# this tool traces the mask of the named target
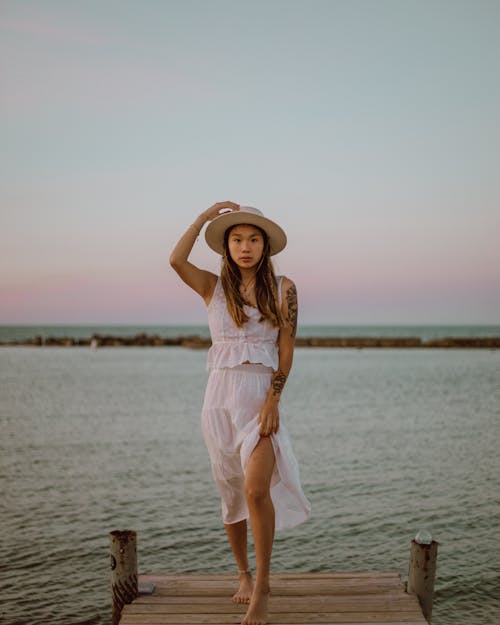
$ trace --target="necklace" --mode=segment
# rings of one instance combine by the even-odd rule
[[[242,281],[240,286],[241,288],[241,289],[245,295],[249,292],[251,285],[252,287],[255,282],[255,278],[251,280],[245,285]]]
[[[246,304],[247,305],[255,309],[255,304],[251,301],[254,299],[248,296],[252,293],[251,289],[255,284],[256,278],[252,278],[246,285],[242,281],[240,285],[240,291]]]

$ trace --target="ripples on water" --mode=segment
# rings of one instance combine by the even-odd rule
[[[172,348],[79,349],[2,348],[0,382],[2,530],[0,553],[1,622],[8,624],[101,625],[110,623],[109,552],[108,532],[114,529],[137,529],[139,572],[227,572],[235,569],[220,519],[219,505],[198,423],[206,377],[204,352]],[[284,402],[305,491],[313,506],[312,520],[294,529],[277,535],[273,555],[273,570],[348,571],[375,569],[399,572],[406,577],[410,540],[419,528],[428,528],[440,543],[433,625],[486,625],[500,622],[499,546],[500,440],[500,352],[481,350],[303,350],[298,350]]]

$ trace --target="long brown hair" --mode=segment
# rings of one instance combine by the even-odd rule
[[[259,322],[268,321],[274,327],[282,327],[285,323],[279,304],[277,281],[271,261],[269,238],[266,232],[257,226],[252,226],[257,228],[262,234],[264,241],[263,253],[258,265],[256,273],[255,291],[257,306],[261,314]],[[241,281],[241,273],[239,267],[231,257],[229,250],[229,235],[232,229],[237,226],[231,226],[224,233],[224,247],[222,259],[221,280],[226,299],[228,311],[237,327],[242,327],[249,319],[243,308],[247,303],[240,291]]]

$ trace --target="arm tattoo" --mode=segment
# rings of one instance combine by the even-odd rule
[[[273,395],[275,396],[281,394],[283,388],[286,381],[287,377],[281,369],[277,369],[279,370],[274,374],[272,381]]]
[[[289,324],[291,329],[291,333],[292,337],[296,337],[297,323],[298,310],[297,299],[297,293],[296,288],[294,283],[288,289],[286,293],[286,298],[288,311],[287,320]]]

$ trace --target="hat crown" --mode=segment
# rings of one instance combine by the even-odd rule
[[[258,209],[254,207],[250,206],[241,206],[240,204],[239,210],[240,214],[242,212],[246,212],[250,213],[264,217],[263,213]]]

